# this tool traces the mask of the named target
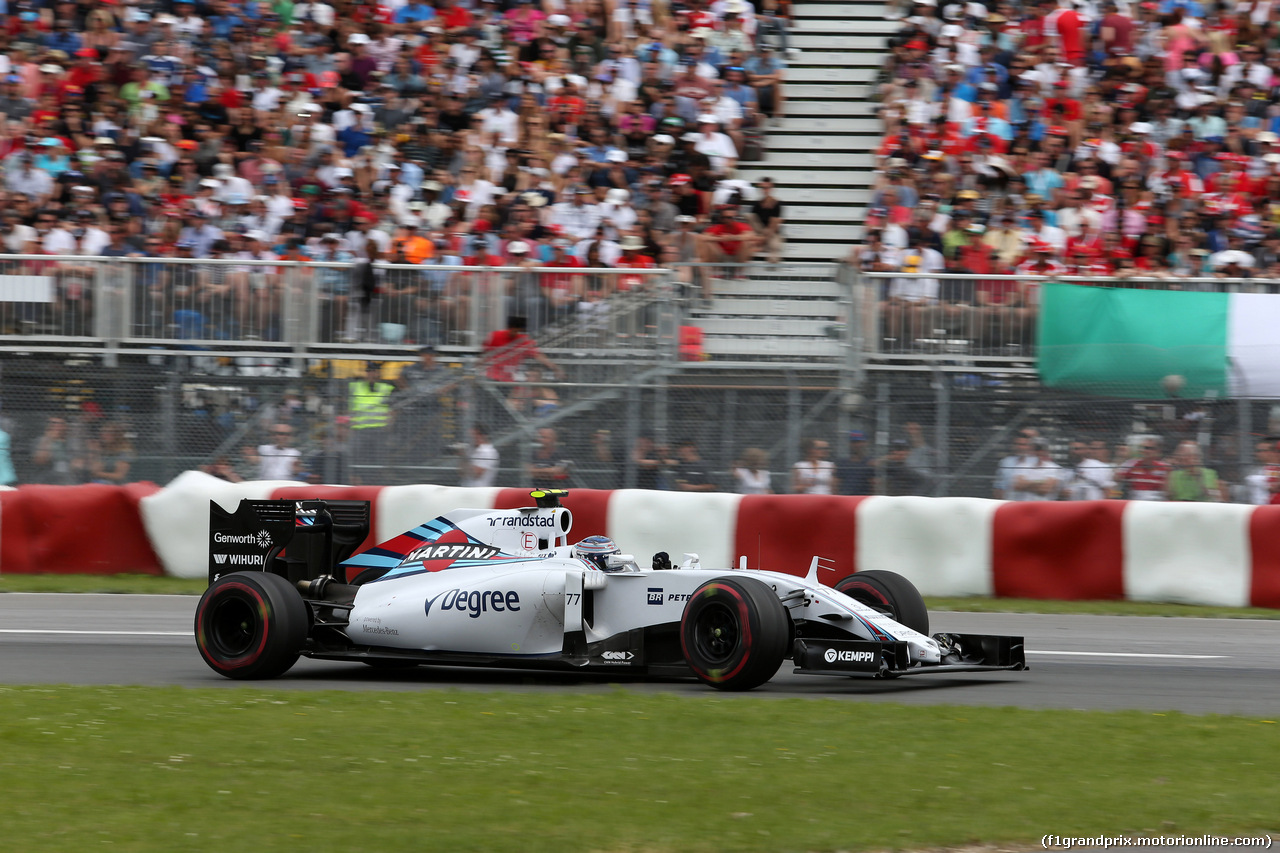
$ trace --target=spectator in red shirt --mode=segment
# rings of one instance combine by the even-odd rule
[[[1100,23],[1099,35],[1106,53],[1113,56],[1126,56],[1131,54],[1133,45],[1132,36],[1135,26],[1134,21],[1128,16],[1120,13],[1117,4],[1111,0],[1103,4],[1104,15]]]
[[[758,241],[753,229],[739,218],[737,208],[727,204],[713,219],[713,223],[703,234],[704,239],[701,244],[703,252],[702,259],[703,263],[720,263],[747,264],[754,254]],[[733,277],[745,277],[741,267],[734,267],[729,274]]]
[[[1060,44],[1066,61],[1074,65],[1083,65],[1085,57],[1085,36],[1087,32],[1087,24],[1072,5],[1058,6],[1055,0],[1042,0],[1043,4],[1052,10],[1043,19],[1043,31],[1046,37]]]
[[[472,16],[469,10],[460,6],[453,0],[438,0],[435,4],[437,15],[445,31],[452,34],[460,32],[471,27],[473,22]]]
[[[627,235],[622,238],[621,243],[622,254],[614,266],[618,268],[641,269],[652,269],[656,267],[653,258],[641,253],[645,246],[644,240],[636,235]],[[642,289],[646,287],[648,277],[640,275],[624,275],[618,276],[617,290],[624,291]]]
[[[562,377],[564,371],[540,351],[533,340],[526,333],[527,322],[523,316],[512,316],[507,318],[506,328],[493,331],[483,345],[487,378],[502,382],[514,382],[523,380],[522,364],[528,359],[532,359]]]
[[[1121,465],[1115,476],[1117,486],[1128,490],[1128,497],[1133,500],[1156,501],[1165,501],[1168,479],[1173,467],[1168,463],[1160,458],[1160,445],[1156,439],[1150,438],[1142,441],[1140,458],[1128,460]]]

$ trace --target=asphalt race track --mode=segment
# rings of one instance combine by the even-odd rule
[[[954,613],[931,613],[932,630],[1025,635],[1030,672],[906,677],[889,682],[792,675],[787,665],[770,683],[748,695],[818,697],[855,701],[1012,706],[1031,708],[1124,709],[1269,716],[1280,708],[1280,621],[1137,617]],[[444,688],[492,691],[606,691],[621,683],[634,690],[706,695],[709,690],[692,679],[655,682],[579,673],[536,674],[498,670],[426,667],[388,673],[360,665],[302,660],[283,678],[268,682],[232,682],[213,673],[197,655],[192,633],[195,596],[62,595],[9,593],[0,595],[0,680],[1,684],[164,685],[199,687],[417,691]]]

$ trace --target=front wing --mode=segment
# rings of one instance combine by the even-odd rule
[[[911,663],[909,645],[902,641],[881,642],[856,640],[816,639],[796,639],[793,651],[795,673],[834,676],[859,676],[885,678],[929,673],[997,671],[1018,671],[1027,669],[1022,637],[972,634],[946,634],[936,636],[955,651],[939,664]]]

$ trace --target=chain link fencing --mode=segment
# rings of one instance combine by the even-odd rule
[[[9,338],[0,359],[0,425],[7,432],[19,482],[165,481],[196,467],[230,479],[283,475],[321,484],[459,483],[459,462],[477,425],[486,429],[500,455],[496,484],[523,488],[535,479],[529,468],[552,430],[565,487],[658,487],[743,491],[767,487],[778,493],[793,491],[795,466],[813,455],[836,462],[835,492],[989,497],[996,493],[998,466],[1019,439],[1043,439],[1049,461],[1063,470],[1058,498],[1095,496],[1082,480],[1082,452],[1103,465],[1120,465],[1154,442],[1159,456],[1173,458],[1182,444],[1192,442],[1221,479],[1224,498],[1261,501],[1259,441],[1280,432],[1280,399],[1179,398],[1176,389],[1153,399],[1122,399],[1044,388],[1034,371],[1034,341],[1021,356],[970,349],[885,352],[873,285],[844,268],[832,279],[848,294],[837,356],[754,363],[689,359],[681,347],[690,297],[675,276],[609,298],[606,311],[548,324],[535,335],[542,361],[446,344],[432,359],[405,342],[343,346],[336,342],[272,348],[270,342],[117,338],[82,340]],[[383,386],[373,418],[356,403],[358,382]]]
[[[1280,434],[1280,400],[1118,400],[1047,390],[1028,374],[944,368],[915,372],[873,369],[852,402],[834,370],[788,371],[771,376],[687,364],[674,374],[641,365],[578,364],[555,355],[566,375],[528,373],[527,381],[508,383],[489,379],[484,361],[440,356],[433,370],[407,360],[381,359],[375,376],[391,385],[388,423],[362,430],[353,419],[351,387],[367,375],[365,359],[308,359],[302,371],[283,358],[246,356],[129,355],[107,368],[95,357],[37,354],[3,360],[3,417],[20,482],[165,481],[195,467],[231,479],[288,476],[315,483],[459,483],[458,461],[473,424],[485,424],[500,454],[497,485],[528,485],[528,466],[549,428],[569,471],[563,486],[596,488],[709,486],[717,490],[744,491],[752,482],[734,469],[768,470],[773,492],[790,492],[793,465],[803,459],[807,439],[825,441],[838,470],[837,492],[989,497],[995,495],[997,469],[1019,438],[1036,437],[1048,443],[1048,460],[1063,468],[1060,499],[1092,495],[1079,484],[1081,450],[1111,466],[1140,456],[1143,443],[1155,442],[1170,459],[1184,441],[1197,444],[1231,500],[1251,503],[1265,498],[1249,480],[1267,460],[1255,452],[1264,436]],[[275,446],[297,449],[297,468],[283,472],[272,466]],[[41,455],[59,441],[64,451]]]

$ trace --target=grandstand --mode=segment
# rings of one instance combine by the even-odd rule
[[[863,436],[882,473],[858,488],[987,496],[996,463],[1021,430],[1033,430],[1063,463],[1077,437],[1111,446],[1158,436],[1169,449],[1199,426],[1205,453],[1241,474],[1253,432],[1271,421],[1266,403],[1172,400],[1168,388],[1208,388],[1200,378],[1152,385],[1152,398],[1083,405],[1089,387],[1042,388],[1036,371],[1038,310],[1044,282],[1074,274],[1122,288],[1269,293],[1280,270],[1273,80],[1253,9],[1211,21],[1193,0],[1122,10],[1031,3],[1018,21],[979,3],[916,3],[901,17],[879,3],[797,3],[780,19],[771,0],[631,4],[595,18],[583,6],[545,2],[312,5],[266,11],[249,2],[163,9],[19,10],[8,31],[0,104],[10,123],[0,145],[5,252],[0,261],[1,416],[21,481],[164,479],[195,465],[236,477],[258,475],[276,436],[293,436],[304,477],[332,482],[456,481],[460,446],[486,425],[506,483],[526,482],[534,445],[555,429],[578,485],[678,485],[678,442],[693,441],[726,489],[744,456],[767,459],[779,491],[822,435],[842,459],[849,434]],[[758,199],[767,178],[782,206],[785,240],[779,244]],[[785,109],[769,108],[769,78],[785,61]],[[890,475],[901,441],[912,476]],[[1163,45],[1183,45],[1180,67]],[[58,446],[61,462],[33,451]]]

